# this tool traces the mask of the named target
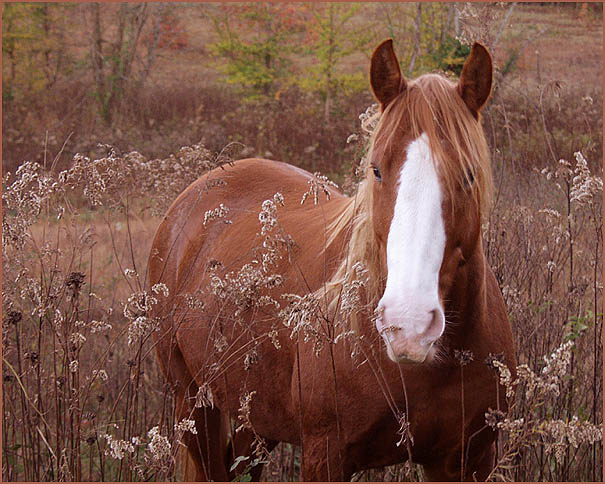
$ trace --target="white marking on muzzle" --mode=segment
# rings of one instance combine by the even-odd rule
[[[394,361],[408,360],[424,362],[434,342],[443,334],[445,323],[443,310],[439,298],[439,273],[443,258],[446,240],[442,209],[441,187],[432,157],[427,136],[423,134],[408,146],[406,160],[401,170],[395,207],[387,242],[387,259],[388,273],[385,291],[378,305],[377,328],[386,341],[389,355]]]

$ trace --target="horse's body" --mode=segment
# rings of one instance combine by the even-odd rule
[[[439,289],[448,325],[431,348],[424,355],[425,361],[410,349],[404,355],[395,337],[388,358],[371,318],[373,307],[359,310],[355,337],[362,354],[351,357],[353,345],[344,337],[335,342],[335,335],[344,330],[329,325],[330,317],[318,318],[319,335],[306,341],[302,332],[291,338],[292,328],[284,326],[274,305],[254,302],[267,295],[286,307],[282,294],[319,294],[343,261],[351,243],[352,229],[333,232],[333,227],[354,202],[329,187],[330,200],[320,194],[319,203],[299,203],[313,177],[302,170],[276,161],[249,159],[207,173],[178,197],[159,226],[153,243],[149,269],[150,284],[164,283],[170,292],[154,312],[161,322],[156,337],[159,359],[167,380],[176,386],[178,418],[195,418],[197,435],[187,433],[184,438],[194,461],[197,479],[230,480],[234,474],[228,470],[236,457],[250,454],[254,435],[264,438],[268,450],[281,441],[303,446],[302,477],[306,480],[348,480],[355,471],[402,462],[409,457],[424,466],[426,477],[432,480],[459,480],[464,460],[464,479],[485,478],[492,465],[495,433],[485,425],[485,411],[505,406],[502,394],[497,402],[497,378],[484,362],[489,354],[504,353],[507,366],[514,366],[511,332],[497,283],[485,259],[477,230],[477,241],[464,254],[464,264],[457,259],[453,270],[448,267],[449,236],[440,270]],[[276,263],[262,270],[261,258],[268,253],[258,216],[263,201],[272,199],[280,191],[285,203],[277,209],[277,224],[267,233],[281,237]],[[384,255],[375,270],[389,272],[384,253],[391,253],[377,231],[375,253]],[[230,285],[243,288],[226,296],[220,284],[230,272],[241,277]],[[454,356],[455,350],[469,350],[474,360],[464,366]],[[230,211],[214,220],[204,216],[222,204]],[[283,279],[275,285],[261,279],[279,273]],[[203,306],[185,302],[188,295],[197,295]],[[235,433],[233,427],[248,421],[253,426]],[[382,166],[381,190],[387,187],[386,166]],[[240,269],[251,263],[248,279]],[[196,393],[206,404],[194,406]],[[393,359],[419,361],[415,363],[393,363]],[[408,420],[409,434],[399,427]],[[363,298],[375,305],[377,301],[366,294]],[[384,277],[379,284],[381,295],[385,290]],[[323,349],[316,346],[317,338],[325,342]],[[253,469],[253,477],[259,477],[260,466]],[[386,306],[386,295],[378,305]]]

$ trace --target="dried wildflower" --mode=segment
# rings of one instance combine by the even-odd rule
[[[66,286],[71,289],[74,295],[79,293],[80,289],[83,284],[85,276],[82,272],[73,272],[69,274],[69,275],[65,283]]]
[[[202,292],[200,291],[197,295],[187,294],[184,295],[186,305],[190,309],[200,310],[204,308],[205,304],[201,297]],[[218,280],[220,281],[220,277]]]
[[[381,114],[379,105],[375,103],[366,108],[364,112],[359,115],[360,125],[366,139],[367,141],[377,126]]]
[[[601,178],[596,176],[592,176],[587,162],[582,153],[578,151],[574,155],[576,159],[576,166],[574,170],[574,175],[570,189],[570,200],[581,205],[592,204],[595,196],[600,197],[603,190],[603,182]]]
[[[279,192],[274,195],[272,199],[268,199],[262,202],[258,218],[261,225],[261,235],[265,235],[272,231],[278,225],[277,212],[277,208],[279,205],[284,206],[284,201],[283,196]]]
[[[198,391],[195,397],[195,408],[209,407],[214,408],[214,400],[213,395],[208,382],[204,382],[198,389]]]
[[[485,363],[488,367],[489,368],[495,371],[497,371],[497,367],[495,363],[496,361],[502,364],[504,363],[504,353],[499,353],[495,354],[489,353],[486,359],[485,358]]]
[[[137,276],[137,274],[135,270],[134,269],[126,268],[124,271],[124,275],[129,278],[133,278]]]
[[[528,372],[520,374],[518,380],[527,382],[527,385],[532,392],[537,390],[544,394],[551,393],[559,395],[561,383],[567,375],[567,370],[571,361],[571,355],[574,344],[575,343],[571,340],[560,345],[549,357],[545,355],[544,359],[546,363],[541,372],[540,378],[535,377]]]
[[[159,431],[159,427],[155,426],[148,431],[148,437],[150,441],[147,446],[147,450],[148,450],[152,460],[157,463],[171,457],[171,445],[167,437],[161,435]]]
[[[168,287],[163,283],[158,283],[153,285],[151,289],[153,293],[158,294],[162,293],[161,294],[165,297],[167,297],[169,293]]]
[[[497,428],[499,423],[504,421],[506,414],[500,410],[496,410],[489,408],[485,415],[485,420],[486,424],[494,430],[498,429]]]
[[[142,315],[150,311],[154,305],[158,302],[155,297],[143,291],[144,292],[132,293],[124,307],[123,314],[129,320],[133,320]]]
[[[205,226],[211,221],[220,219],[224,219],[223,221],[225,224],[229,224],[233,223],[225,218],[230,210],[220,202],[219,207],[209,210],[205,212],[203,225]]]
[[[216,350],[216,351],[220,353],[226,350],[228,346],[228,343],[226,338],[223,333],[218,332],[216,334],[215,332],[214,342],[214,346]]]
[[[242,423],[236,428],[236,432],[240,432],[241,430],[248,429],[252,430],[252,425],[250,420],[251,404],[252,398],[256,393],[256,391],[249,392],[247,391],[240,396],[240,406],[238,412],[238,421]]]
[[[281,297],[291,303],[279,313],[279,317],[285,326],[291,330],[290,338],[295,340],[301,333],[305,342],[312,341],[315,354],[318,356],[327,341],[327,337],[320,330],[317,324],[318,316],[320,313],[320,306],[317,297],[313,294],[308,294],[301,296],[294,294],[283,294]]]
[[[305,202],[308,197],[312,195],[313,196],[314,204],[317,205],[319,198],[319,193],[322,192],[325,194],[327,199],[330,200],[330,194],[329,187],[339,188],[337,184],[330,180],[325,176],[320,174],[319,172],[315,172],[312,179],[308,181],[309,188],[303,195],[301,201],[301,206]]]
[[[281,284],[282,280],[281,275],[275,274],[268,274],[266,268],[255,259],[251,263],[245,264],[236,272],[230,272],[226,274],[224,280],[215,273],[210,279],[210,291],[220,299],[229,301],[235,308],[234,316],[238,318],[247,310],[254,307],[261,307],[271,305],[277,306],[277,302],[272,299],[268,294],[261,294],[261,291],[273,288]]]
[[[541,429],[553,441],[546,444],[545,450],[547,454],[554,454],[557,461],[561,464],[569,446],[576,449],[582,444],[592,445],[594,443],[602,440],[602,428],[598,427],[587,421],[580,421],[577,416],[573,416],[570,422],[566,422],[562,420],[553,420],[542,422]]]
[[[354,278],[343,284],[343,290],[340,303],[340,311],[345,319],[353,312],[359,310],[362,305],[362,290],[366,285],[368,276],[368,272],[362,262],[356,262],[352,267],[354,275]]]
[[[141,340],[148,335],[153,331],[157,330],[159,326],[157,319],[149,318],[145,316],[139,316],[130,323],[128,327],[128,345],[130,346],[136,342]]]
[[[105,455],[111,456],[112,458],[120,460],[124,458],[128,454],[134,453],[135,449],[133,444],[131,441],[116,439],[109,434],[105,433],[102,437],[106,439],[108,446],[105,450]]]
[[[103,321],[92,320],[88,325],[90,329],[91,333],[96,333],[112,329],[112,325],[110,323]]]
[[[512,376],[510,371],[508,367],[503,363],[493,358],[492,363],[498,371],[499,377],[499,381],[500,385],[504,386],[506,390],[506,394],[507,398],[511,398],[514,394],[514,387],[512,383]]]
[[[455,8],[457,12],[459,24],[459,29],[456,38],[462,45],[470,45],[475,42],[480,42],[486,45],[493,45],[494,41],[494,34],[497,30],[497,25],[502,23],[505,15],[505,3],[501,2],[486,4],[476,4],[468,2],[455,3]]]
[[[497,423],[497,428],[511,433],[516,433],[521,432],[524,426],[525,422],[525,418],[520,418],[518,419],[505,419],[502,421]]]
[[[104,382],[108,380],[108,376],[107,372],[103,369],[99,370],[93,370],[92,374],[93,378],[99,377]]]
[[[195,420],[191,419],[183,419],[174,426],[175,433],[178,432],[189,432],[193,434],[197,434],[197,430],[195,424]]]
[[[553,220],[557,220],[561,217],[560,213],[556,210],[552,209],[540,209],[542,210],[538,210],[538,213],[544,214],[548,217]]]
[[[86,337],[83,334],[79,333],[74,333],[70,335],[70,341],[74,346],[79,347],[86,341]]]
[[[16,325],[18,323],[22,320],[22,312],[12,310],[7,313],[7,323],[10,324]]]
[[[256,348],[252,348],[245,354],[244,359],[244,368],[246,371],[250,370],[252,366],[258,362],[259,358],[258,352],[257,352]]]
[[[413,437],[410,431],[411,427],[411,423],[408,421],[407,416],[405,412],[400,412],[397,419],[399,426],[397,433],[400,436],[400,440],[396,444],[397,448],[403,444],[408,444],[413,445],[414,441]]]
[[[223,265],[221,262],[215,259],[210,259],[207,263],[207,269],[210,271],[214,271],[222,267]]]
[[[454,356],[458,361],[461,367],[468,365],[469,363],[473,361],[474,357],[472,351],[468,350],[454,350]]]
[[[278,331],[275,329],[273,329],[266,335],[270,338],[273,345],[277,350],[281,349],[281,345],[278,338]]]
[[[8,185],[9,173],[3,179],[3,185],[2,198],[4,211],[2,223],[3,227],[2,234],[3,248],[10,246],[17,250],[21,250],[29,239],[28,228],[35,223],[47,201],[54,191],[52,178],[48,174],[42,173],[42,166],[38,163],[25,161],[20,165],[15,174],[15,180]]]

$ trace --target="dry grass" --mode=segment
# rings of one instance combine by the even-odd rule
[[[148,313],[155,296],[144,284],[148,246],[157,219],[150,215],[165,209],[170,200],[205,169],[225,161],[199,146],[183,149],[173,159],[148,161],[136,153],[121,155],[111,150],[101,159],[76,158],[72,168],[56,176],[35,164],[23,164],[10,185],[5,178],[3,252],[5,318],[3,327],[4,367],[4,478],[8,480],[127,480],[176,478],[175,457],[188,422],[175,422],[172,391],[164,385],[155,365],[150,335],[155,326],[140,315]],[[520,188],[516,174],[506,164],[496,173],[499,190],[490,223],[484,227],[486,247],[509,308],[519,354],[519,380],[511,383],[502,372],[503,384],[525,389],[512,396],[510,414],[489,416],[502,430],[499,465],[492,474],[495,479],[536,480],[588,480],[600,475],[602,464],[599,427],[602,420],[602,348],[599,337],[602,329],[601,178],[591,174],[588,165],[579,154],[574,162],[549,162],[542,173],[523,169],[530,182]],[[298,453],[291,446],[282,445],[272,454],[265,478],[294,479],[298,476]],[[358,479],[420,478],[421,470],[403,467],[361,473]],[[249,290],[239,277],[222,287],[227,299]],[[566,340],[569,345],[548,360],[548,355]],[[306,322],[302,331],[314,338],[313,326]],[[536,186],[545,196],[535,197]]]

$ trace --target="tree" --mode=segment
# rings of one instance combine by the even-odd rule
[[[304,21],[304,9],[292,4],[272,3],[255,3],[244,4],[224,4],[207,10],[207,15],[213,23],[218,39],[210,47],[220,59],[219,68],[225,75],[227,82],[241,86],[249,98],[256,98],[270,95],[291,76],[289,55],[296,49],[292,38],[301,31]]]
[[[367,51],[372,37],[372,26],[354,27],[352,20],[362,7],[361,4],[331,3],[325,4],[313,4],[312,9],[313,16],[307,27],[308,50],[317,58],[317,63],[307,71],[301,83],[308,88],[318,90],[324,98],[324,120],[329,122],[335,96],[340,88],[348,87],[357,90],[365,89],[365,73],[345,74],[338,71],[339,64],[349,55],[357,51]]]
[[[162,4],[132,3],[119,3],[117,15],[117,28],[112,38],[108,39],[108,30],[103,27],[101,3],[93,3],[88,6],[88,17],[90,25],[90,63],[95,85],[95,94],[98,101],[100,113],[106,123],[110,124],[127,89],[140,90],[149,75],[157,54],[156,48],[160,33],[160,23],[166,7]],[[151,30],[150,42],[141,42],[143,30],[148,26]],[[142,44],[145,44],[146,52],[143,53]]]
[[[32,3],[6,3],[3,7],[2,17],[3,23],[2,48],[3,54],[3,99],[8,100],[44,90],[52,86],[65,71],[69,69],[71,62],[66,52],[65,37],[65,18],[69,17],[74,5],[64,4]]]

